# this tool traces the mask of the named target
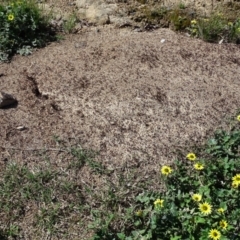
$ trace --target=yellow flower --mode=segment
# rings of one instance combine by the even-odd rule
[[[156,208],[163,207],[163,204],[164,200],[158,199],[154,202],[155,209]]]
[[[211,231],[210,229],[209,236],[209,237],[213,239],[213,240],[217,240],[220,239],[221,235],[221,234],[218,230],[214,229],[212,229]]]
[[[142,217],[143,213],[143,211],[142,210],[138,210],[138,212],[137,210],[135,214],[137,215],[135,216]]]
[[[192,197],[193,200],[197,202],[200,202],[202,198],[203,197],[199,194],[193,194]]]
[[[221,229],[222,227],[225,231],[228,225],[227,221],[223,220],[219,222]]]
[[[194,161],[196,159],[196,155],[194,153],[191,153],[187,154],[186,158],[189,160]]]
[[[237,118],[238,121],[240,121],[240,115],[238,115]]]
[[[169,175],[172,171],[172,169],[171,168],[167,166],[163,166],[161,169],[161,173],[164,175]]]
[[[232,179],[233,181],[239,184],[240,184],[240,174],[235,175]]]
[[[196,170],[200,170],[204,169],[204,165],[200,163],[196,163],[195,165],[194,163],[194,167]]]
[[[8,17],[9,22],[10,21],[14,20],[14,15],[13,14],[9,14]]]
[[[223,208],[219,208],[217,211],[219,212],[217,213],[223,213],[224,211],[224,209]]]
[[[232,22],[228,22],[228,26],[233,26],[233,23]]]
[[[193,25],[196,25],[197,23],[197,21],[195,19],[191,21],[192,26]]]
[[[209,215],[212,211],[212,206],[206,202],[202,204],[199,204],[199,208],[202,214],[207,215]]]
[[[238,188],[239,184],[239,182],[233,181],[232,184],[233,189],[234,188]]]

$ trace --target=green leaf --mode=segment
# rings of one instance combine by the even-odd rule
[[[180,236],[173,236],[175,237],[171,237],[170,240],[178,240],[183,238]]]
[[[213,138],[213,139],[208,140],[208,144],[211,145],[216,145],[217,143],[216,139]]]
[[[197,217],[196,219],[196,223],[205,223],[207,221],[205,219],[201,217]]]
[[[117,235],[120,240],[124,240],[126,237],[127,236],[123,233],[117,233]]]

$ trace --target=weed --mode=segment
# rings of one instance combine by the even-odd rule
[[[108,173],[108,172],[104,166],[100,163],[99,162],[94,160],[94,158],[96,154],[95,152],[84,149],[78,148],[73,148],[71,149],[71,153],[75,158],[76,156],[77,161],[75,161],[73,160],[70,164],[68,168],[70,169],[72,168],[79,169],[83,167],[86,163],[94,172],[101,174]]]
[[[222,14],[217,13],[217,14],[212,15],[209,19],[199,19],[198,22],[198,29],[199,37],[206,41],[211,42],[217,42],[222,39],[225,34],[225,33],[227,30],[226,25],[227,27],[227,21]]]
[[[68,33],[72,33],[74,29],[74,27],[75,27],[78,20],[77,16],[75,15],[77,14],[73,14],[69,16],[67,20],[63,23],[63,28],[64,32]]]
[[[16,213],[20,216],[23,212],[25,201],[32,200],[39,202],[43,201],[48,203],[52,201],[53,195],[53,189],[48,187],[49,185],[55,177],[55,172],[48,170],[44,171],[40,171],[36,173],[31,172],[28,168],[24,167],[20,167],[19,165],[13,164],[9,164],[6,169],[4,176],[3,181],[0,182],[0,192],[2,197],[0,200],[0,208],[9,213],[9,217],[13,218],[17,216],[16,214],[10,214],[12,213]]]
[[[230,22],[222,15],[224,14],[216,13],[209,18],[201,18],[192,20],[189,28],[187,28],[192,36],[195,36],[209,42],[220,42],[218,41],[223,40],[226,42],[233,42],[238,43],[240,39],[240,19],[236,19],[234,22]]]
[[[17,225],[11,224],[8,230],[7,231],[7,235],[10,237],[14,237],[18,236],[19,232],[19,227]]]
[[[178,9],[175,9],[171,12],[170,12],[169,16],[171,24],[176,31],[184,30],[188,27],[190,26],[191,21],[191,17],[187,15],[185,11],[182,9],[176,8]]]
[[[183,3],[179,3],[179,9],[185,9],[186,7],[187,6]]]
[[[13,237],[18,236],[20,229],[15,223],[24,216],[27,206],[36,206],[37,210],[35,214],[35,223],[44,230],[48,231],[50,234],[54,234],[57,230],[56,225],[66,217],[70,216],[76,212],[78,214],[82,209],[82,204],[84,200],[81,190],[81,187],[79,183],[75,183],[66,178],[68,175],[64,172],[53,171],[51,168],[34,171],[31,170],[25,166],[21,166],[17,164],[8,164],[4,170],[4,173],[0,182],[0,192],[1,196],[0,201],[0,208],[1,216],[5,223],[4,234],[7,236]]]
[[[240,44],[240,18],[239,18],[233,22],[228,22],[229,35],[229,39],[233,42],[238,43],[236,44]]]
[[[38,224],[42,229],[46,230],[50,233],[52,234],[55,230],[55,224],[57,224],[60,220],[62,215],[60,205],[58,204],[53,204],[47,207],[41,207],[39,212],[36,216],[36,224]]]
[[[0,4],[0,61],[7,61],[16,53],[23,55],[28,55],[32,53],[32,49],[36,47],[41,47],[45,46],[48,41],[55,40],[54,34],[50,29],[46,16],[44,16],[41,10],[35,2],[31,0],[23,0],[21,1],[9,1],[4,4]]]

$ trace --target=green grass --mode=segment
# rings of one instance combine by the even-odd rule
[[[68,18],[63,24],[63,28],[64,32],[68,33],[72,33],[78,21],[78,17],[77,17],[76,13],[72,13],[74,14],[71,14]]]

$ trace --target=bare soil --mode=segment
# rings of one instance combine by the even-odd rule
[[[33,168],[41,166],[40,157],[35,155],[33,149],[57,149],[59,145],[54,139],[58,138],[64,140],[66,145],[70,146],[77,143],[83,147],[99,151],[98,161],[111,170],[132,166],[139,167],[139,172],[143,172],[154,178],[158,173],[160,165],[173,162],[175,155],[173,150],[180,149],[193,150],[188,144],[202,143],[217,128],[223,125],[225,121],[240,108],[240,93],[239,89],[240,69],[240,50],[238,45],[228,44],[211,44],[176,33],[168,29],[160,29],[150,32],[137,32],[127,29],[119,29],[106,25],[107,26],[91,27],[79,34],[66,36],[64,40],[50,44],[45,48],[38,50],[28,57],[15,56],[10,63],[0,63],[0,90],[14,95],[18,100],[18,105],[7,109],[0,109],[0,165],[13,161]],[[53,166],[62,167],[71,159],[67,156],[59,158],[57,151],[52,151],[50,161]],[[81,173],[82,179],[91,182],[96,185],[101,184],[101,180],[92,175],[88,169],[84,168]],[[17,130],[18,126],[24,126],[24,130]],[[27,221],[22,227],[27,229]],[[32,239],[28,236],[24,239]]]
[[[143,158],[143,153],[151,157],[151,165],[170,160],[169,153],[174,147],[187,141],[201,141],[209,131],[216,127],[222,120],[223,116],[233,114],[239,107],[239,67],[240,61],[239,46],[230,44],[218,45],[207,43],[175,33],[168,29],[161,29],[151,32],[138,33],[125,29],[120,30],[105,26],[97,29],[91,28],[86,32],[79,35],[71,35],[59,43],[52,43],[48,47],[39,50],[29,57],[16,56],[9,64],[1,64],[1,90],[14,95],[19,101],[18,106],[0,111],[1,117],[1,145],[5,147],[13,146],[19,148],[42,148],[53,145],[53,136],[58,136],[62,139],[81,139],[81,144],[87,147],[99,150],[103,161],[111,165],[116,166],[131,159],[133,155]],[[27,156],[18,156],[17,161],[31,163]],[[16,130],[19,125],[27,128],[22,131]],[[161,43],[162,38],[165,42]]]

